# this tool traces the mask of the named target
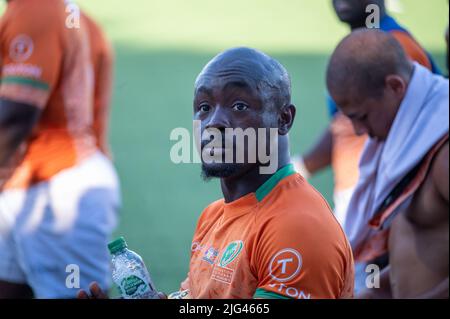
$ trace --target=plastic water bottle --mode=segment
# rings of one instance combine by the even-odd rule
[[[112,268],[113,266],[112,277],[114,283],[115,283],[124,299],[159,299],[158,294],[152,282],[148,271],[141,257],[136,253],[128,249],[126,242],[122,236],[107,245],[112,256]]]

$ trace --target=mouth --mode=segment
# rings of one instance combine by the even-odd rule
[[[203,153],[205,154],[209,154],[209,156],[213,157],[224,156],[229,150],[229,149],[221,147],[214,147],[208,146],[203,148]]]
[[[202,140],[201,142],[201,146],[202,152],[206,152],[212,156],[217,156],[225,153],[225,152],[230,150],[230,145],[234,145],[232,141],[226,141],[226,139],[223,139],[221,143],[212,143],[217,145],[211,145],[212,141],[213,140]]]

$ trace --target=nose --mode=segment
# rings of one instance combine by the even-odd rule
[[[208,117],[207,122],[205,126],[205,129],[210,129],[214,128],[222,131],[223,130],[230,127],[230,123],[228,117],[224,108],[223,108],[219,106],[215,106],[214,110],[210,116]]]
[[[360,122],[358,121],[352,121],[353,127],[356,135],[360,136],[363,135],[368,134],[369,131],[367,127]]]

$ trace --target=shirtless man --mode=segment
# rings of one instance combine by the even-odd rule
[[[330,118],[330,124],[312,147],[300,157],[294,157],[294,162],[299,172],[305,177],[311,176],[331,165],[334,177],[334,190],[333,198],[335,215],[342,225],[344,221],[347,208],[359,176],[358,163],[365,143],[367,139],[367,135],[355,136],[350,121],[338,111],[334,101],[328,97],[327,101]],[[421,64],[436,73],[440,73],[431,56],[415,38],[409,30],[390,15],[383,0],[332,0],[333,8],[339,20],[347,25],[352,32],[361,28],[366,28],[366,21],[369,14],[365,9],[370,5],[377,5],[380,10],[380,30],[391,34],[400,44],[410,59]],[[360,289],[361,284],[357,279],[356,289]]]
[[[343,113],[350,118],[356,134],[368,134],[370,138],[365,147],[360,164],[361,176],[347,212],[346,229],[357,261],[367,261],[388,253],[389,265],[381,272],[381,289],[367,289],[360,297],[371,298],[448,298],[449,284],[449,168],[448,117],[449,89],[448,80],[433,74],[418,64],[409,62],[401,46],[389,34],[373,30],[363,30],[352,33],[339,44],[331,58],[327,73],[327,83],[330,94]]]

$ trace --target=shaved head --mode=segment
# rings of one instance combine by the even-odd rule
[[[414,70],[414,65],[408,59],[401,46],[394,37],[387,33],[373,29],[361,29],[353,32],[341,41],[335,50],[330,60],[327,71],[327,83],[328,91],[340,110],[352,121],[356,134],[367,134],[371,137],[382,140],[386,139],[397,112],[406,93]]]
[[[217,55],[205,66],[196,79],[194,99],[194,120],[201,121],[202,144],[200,149],[204,150],[206,145],[210,143],[213,131],[220,131],[224,137],[227,129],[237,129],[258,131],[255,141],[260,150],[264,150],[272,156],[279,157],[279,161],[274,159],[273,163],[289,163],[288,133],[295,117],[295,107],[291,103],[291,84],[289,76],[285,68],[277,61],[263,52],[250,48],[240,47],[227,50]],[[234,156],[233,161],[227,163],[218,161],[211,163],[203,161],[202,165],[203,175],[207,179],[213,177],[227,178],[239,176],[259,168],[263,163],[248,160],[249,156],[244,161],[238,162],[235,155],[238,148],[246,154],[255,153],[249,145],[249,141],[238,141],[236,137],[227,138],[233,145],[227,148],[214,147],[206,148],[209,154],[224,158],[226,153]],[[271,151],[267,147],[271,145],[269,133],[274,129],[277,133],[275,138],[278,147]],[[259,144],[260,141],[266,141],[266,144]],[[266,133],[261,135],[260,130]]]
[[[335,92],[341,95],[346,94],[348,90],[354,90],[365,96],[376,97],[380,97],[385,86],[386,76],[394,74],[409,80],[413,67],[402,47],[396,39],[388,33],[372,29],[362,29],[353,32],[342,40],[335,50],[330,60],[327,71],[327,85],[330,92]]]
[[[266,54],[260,51],[250,48],[240,47],[227,50],[217,55],[206,65],[197,78],[195,85],[196,90],[204,84],[212,79],[236,75],[236,76],[241,77],[243,81],[242,85],[248,85],[253,89],[257,90],[266,104],[280,108],[291,104],[291,82],[287,71],[279,62]]]

